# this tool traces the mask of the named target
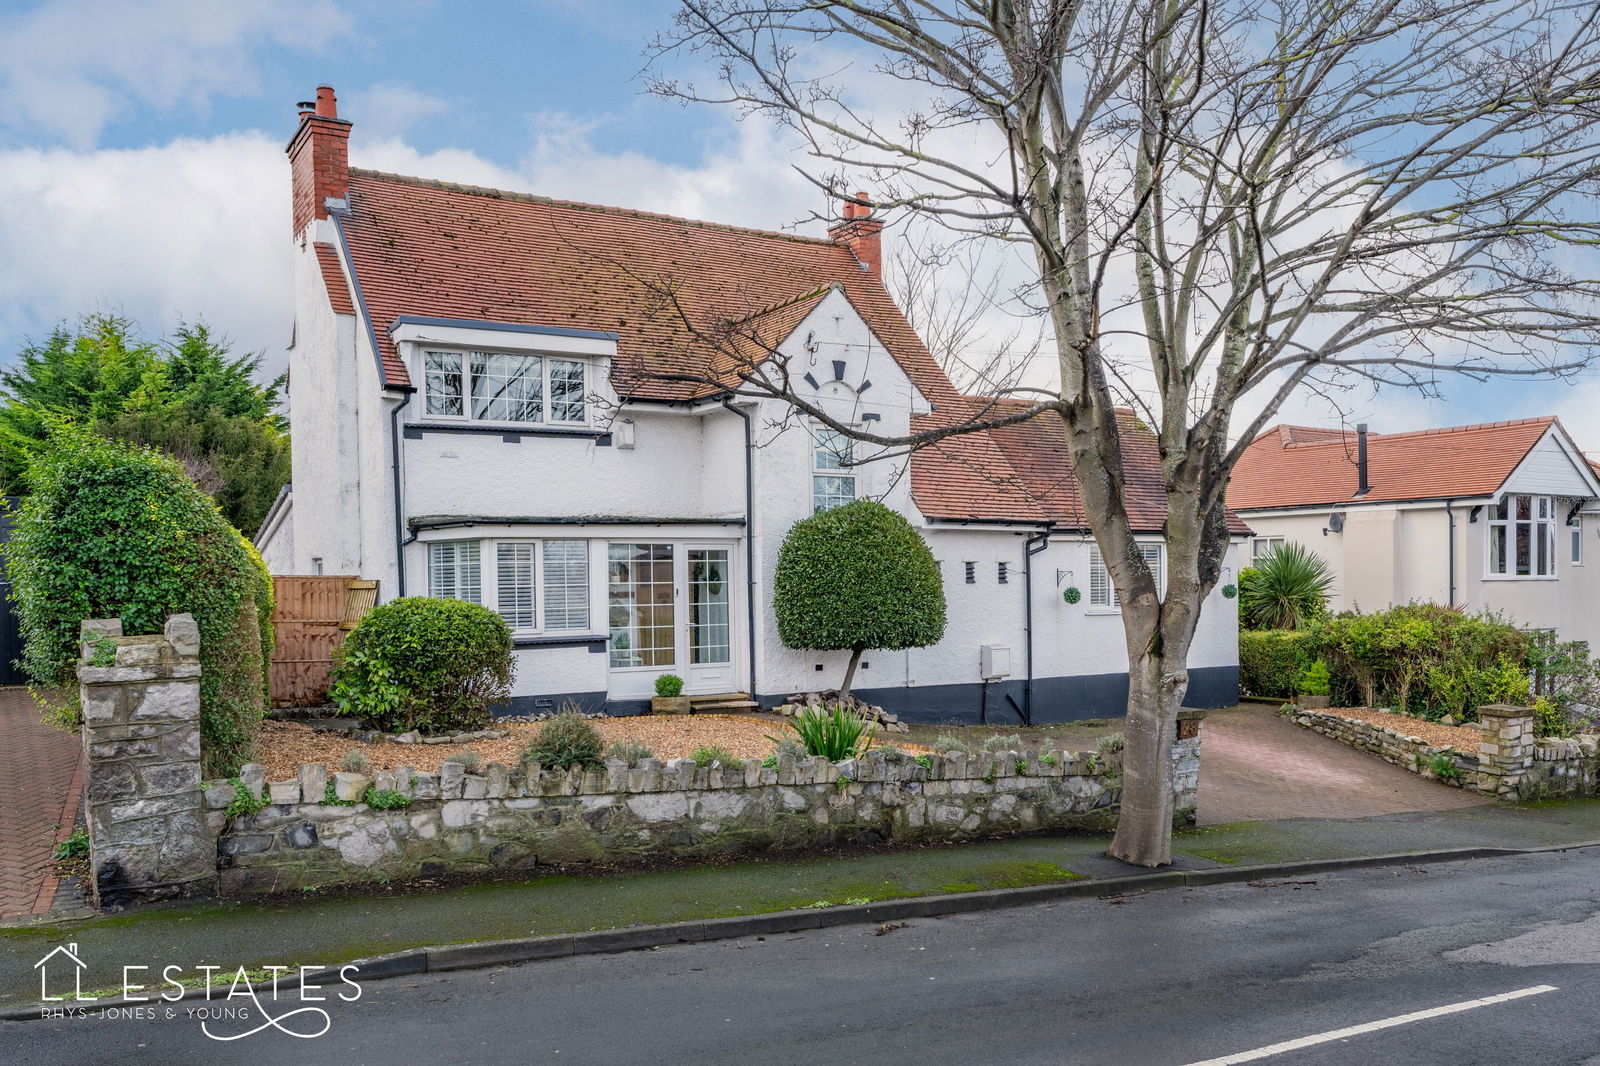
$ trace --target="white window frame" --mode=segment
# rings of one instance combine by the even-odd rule
[[[1575,510],[1567,518],[1564,527],[1568,535],[1568,560],[1570,565],[1577,566],[1583,566],[1582,533],[1582,514]]]
[[[432,423],[466,424],[490,426],[586,429],[593,425],[592,360],[568,353],[479,348],[468,349],[437,345],[419,345],[417,359],[418,377],[422,384],[422,420]],[[539,419],[530,421],[475,418],[472,413],[472,376],[470,362],[474,355],[501,355],[540,360],[541,395]],[[462,414],[456,415],[433,412],[429,408],[432,395],[427,366],[429,355],[455,356],[460,362]],[[581,367],[583,375],[581,398],[583,417],[578,420],[552,418],[552,370],[557,362]]]
[[[859,479],[854,465],[846,465],[854,462],[855,441],[849,436],[819,425],[813,428],[811,437],[812,493],[813,514],[838,507],[861,498]],[[849,483],[851,494],[849,501],[833,503],[825,507],[820,505],[819,480],[825,477]],[[840,460],[840,465],[824,465],[824,453],[830,454]],[[841,441],[844,451],[839,450]]]
[[[1484,580],[1553,580],[1559,577],[1557,526],[1558,499],[1549,496],[1524,493],[1508,493],[1492,501],[1487,507],[1484,538]],[[1522,574],[1514,572],[1518,526],[1528,526],[1530,573]],[[1538,572],[1538,551],[1541,540],[1546,545],[1547,572]],[[1520,499],[1527,499],[1529,507],[1527,520],[1517,518]],[[1496,530],[1502,532],[1503,559],[1496,559]],[[1506,508],[1506,518],[1499,518],[1496,513],[1503,504]],[[1497,570],[1497,562],[1504,568]]]
[[[1094,613],[1121,613],[1120,594],[1096,544],[1091,544],[1089,566],[1089,610]],[[1138,545],[1150,565],[1156,582],[1158,596],[1164,599],[1166,590],[1165,553],[1164,541],[1139,541]],[[1098,594],[1096,588],[1096,575],[1103,578]]]
[[[535,626],[531,627],[511,626],[514,636],[581,634],[593,632],[595,606],[593,588],[593,550],[591,541],[583,538],[561,537],[539,538],[500,537],[496,538],[429,541],[426,546],[428,595],[443,598],[468,598],[444,596],[434,583],[434,551],[448,547],[459,552],[459,545],[474,544],[478,549],[478,598],[473,600],[499,613],[499,545],[533,545],[534,607]],[[545,575],[546,562],[545,543],[569,541],[583,544],[584,576],[580,587],[584,590],[587,612],[586,624],[576,627],[551,627],[547,623],[548,602]]]
[[[1265,555],[1286,544],[1286,536],[1263,536],[1251,538],[1251,566],[1255,565]]]

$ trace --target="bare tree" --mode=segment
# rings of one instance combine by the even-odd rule
[[[1130,675],[1122,813],[1110,854],[1146,867],[1169,863],[1172,802],[1167,768],[1201,601],[1218,582],[1225,555],[1224,490],[1237,457],[1293,390],[1352,379],[1429,390],[1448,375],[1563,375],[1587,362],[1600,342],[1600,284],[1594,264],[1600,168],[1600,13],[1591,0],[684,0],[673,27],[652,44],[652,90],[667,97],[724,104],[774,120],[802,138],[817,166],[807,176],[836,197],[866,187],[882,207],[930,219],[956,234],[1024,244],[1038,266],[1035,298],[1048,316],[1062,387],[1032,403],[976,405],[961,423],[902,438],[877,437],[806,406],[779,363],[752,364],[740,392],[783,397],[815,419],[859,439],[897,448],[1041,413],[1061,418],[1094,534],[1121,595]],[[1132,538],[1114,409],[1119,395],[1135,397],[1159,441],[1167,501],[1165,597]],[[708,60],[714,84],[679,80],[676,69]]]

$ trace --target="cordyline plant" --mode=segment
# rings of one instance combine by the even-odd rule
[[[1331,567],[1322,557],[1299,543],[1285,541],[1240,574],[1239,597],[1242,624],[1253,629],[1298,629],[1325,612],[1333,578]]]
[[[675,24],[651,43],[652,91],[671,98],[720,104],[772,120],[804,143],[815,163],[807,175],[832,197],[870,188],[881,216],[941,224],[954,240],[1001,241],[1032,254],[1027,297],[1045,319],[1058,362],[1059,390],[1024,390],[1032,402],[970,406],[929,430],[895,438],[844,423],[794,388],[775,339],[740,336],[735,324],[692,323],[740,366],[737,395],[781,398],[818,423],[862,441],[900,449],[1030,416],[1062,419],[1088,521],[1120,594],[1130,675],[1121,815],[1110,854],[1141,866],[1170,862],[1170,753],[1201,603],[1219,581],[1228,545],[1223,494],[1238,455],[1296,389],[1334,390],[1366,382],[1431,390],[1447,375],[1560,375],[1584,365],[1600,340],[1595,183],[1600,176],[1600,14],[1591,0],[935,0],[683,0]],[[1158,437],[1167,507],[1165,596],[1132,536],[1116,407],[1132,404]],[[712,83],[686,81],[681,72],[704,62]]]

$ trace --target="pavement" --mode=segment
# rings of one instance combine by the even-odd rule
[[[43,723],[38,708],[24,687],[0,687],[0,810],[0,919],[50,912],[60,885],[52,867],[55,845],[72,833],[81,794],[81,739]]]
[[[1203,727],[1197,813],[1202,826],[1249,820],[1273,820],[1302,817],[1348,819],[1415,811],[1448,810],[1488,805],[1492,800],[1423,777],[1364,752],[1298,726],[1266,704],[1245,704],[1208,713]]]
[[[256,1015],[190,1015],[184,1006],[165,1016],[0,1023],[0,1045],[14,1066],[116,1062],[120,1064],[392,1063],[695,1064],[850,1062],[936,1066],[978,1063],[1209,1066],[1248,1061],[1297,1066],[1406,1062],[1474,1066],[1505,1063],[1600,1064],[1600,1029],[1592,1009],[1600,997],[1600,852],[1593,850],[1357,871],[911,920],[892,927],[861,925],[362,983],[328,986],[323,1001],[265,1003],[266,1012],[306,1040],[270,1028],[230,1041],[262,1024]]]

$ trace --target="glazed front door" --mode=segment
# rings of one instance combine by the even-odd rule
[[[727,547],[704,547],[691,545],[686,547],[685,558],[688,609],[684,621],[684,642],[687,690],[696,693],[722,693],[734,691],[736,687],[733,672],[733,630],[731,622],[731,587],[730,552]]]

